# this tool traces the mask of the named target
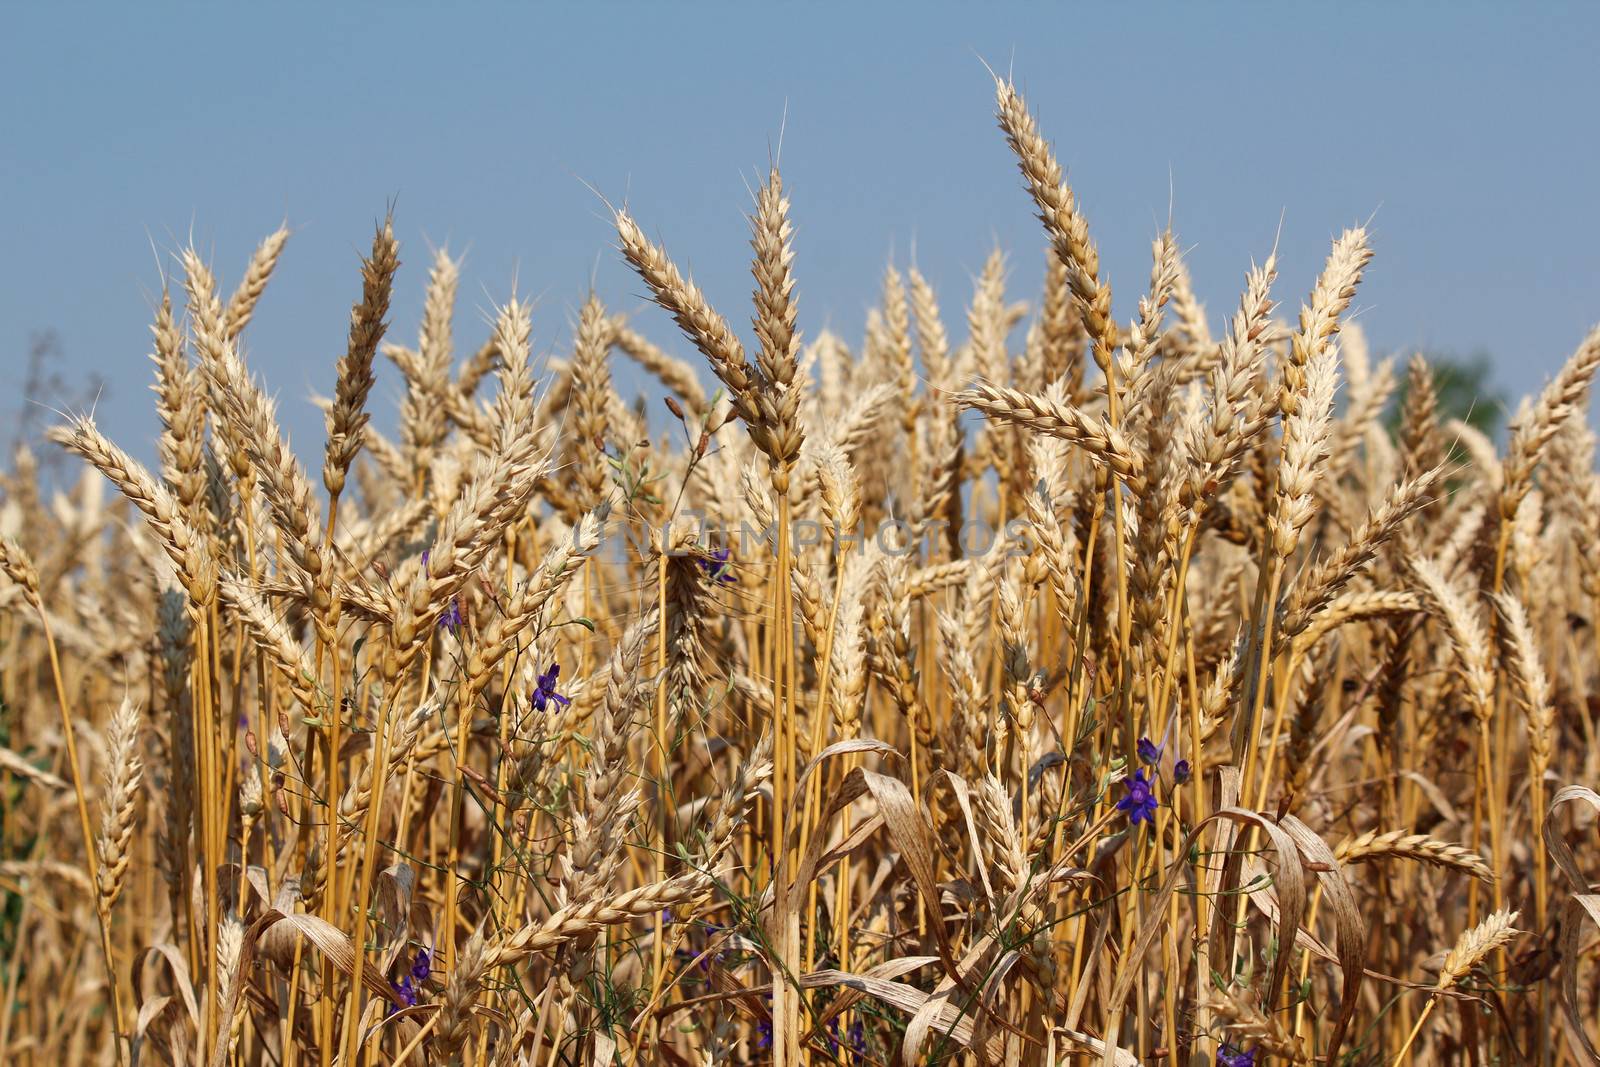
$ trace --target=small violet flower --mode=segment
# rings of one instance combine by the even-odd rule
[[[408,970],[398,982],[391,981],[392,987],[399,1001],[407,1007],[415,1006],[425,983],[431,975],[431,954],[427,948],[421,947],[417,952]],[[389,1013],[392,1014],[400,1009],[400,1005],[391,1003]]]
[[[545,712],[551,700],[564,707],[570,704],[569,699],[556,691],[560,667],[558,663],[552,663],[546,673],[537,676],[535,689],[532,695],[532,704],[536,711]]]
[[[699,560],[700,567],[705,571],[712,581],[720,583],[734,583],[738,581],[731,571],[730,558],[730,550],[725,547],[710,553],[708,558],[703,558]]]
[[[1136,746],[1137,754],[1140,761],[1146,764],[1154,764],[1159,760],[1161,753],[1161,747],[1152,742],[1148,737],[1140,737]]]
[[[839,1022],[837,1017],[830,1022],[829,1029],[830,1035],[828,1039],[830,1054],[838,1056],[844,1047],[850,1051],[849,1062],[856,1064],[865,1063],[866,1051],[866,1041],[863,1023],[858,1019],[851,1023],[841,1041]]]
[[[1173,777],[1175,784],[1180,785],[1186,784],[1192,778],[1192,769],[1188,760],[1180,759],[1174,764],[1173,771]]]
[[[1153,824],[1155,811],[1160,806],[1154,791],[1154,781],[1146,779],[1145,772],[1142,768],[1123,780],[1128,793],[1116,803],[1116,807],[1128,815],[1131,825],[1137,826],[1142,820]]]
[[[1243,1050],[1228,1044],[1223,1044],[1218,1049],[1215,1062],[1216,1067],[1255,1067],[1255,1050]]]
[[[446,629],[455,634],[460,628],[463,622],[463,617],[458,598],[452,597],[448,606],[441,615],[439,621],[440,628]]]

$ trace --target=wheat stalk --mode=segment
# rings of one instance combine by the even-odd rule
[[[106,739],[107,765],[101,803],[101,820],[96,842],[98,865],[98,888],[101,910],[109,915],[123,893],[124,881],[131,859],[130,846],[134,830],[138,792],[143,779],[143,766],[139,750],[140,712],[126,697],[112,716]]]
[[[1335,847],[1334,854],[1343,863],[1369,862],[1389,856],[1400,856],[1431,865],[1468,873],[1486,883],[1493,881],[1493,873],[1475,851],[1403,829],[1384,832],[1370,831],[1344,841]]]

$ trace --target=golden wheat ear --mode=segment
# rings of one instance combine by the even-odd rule
[[[322,480],[330,496],[336,499],[342,491],[349,468],[362,445],[362,435],[370,416],[365,409],[367,396],[375,382],[372,364],[385,331],[394,277],[399,265],[399,245],[394,235],[392,218],[387,218],[377,228],[370,255],[362,260],[362,296],[352,309],[348,342],[345,354],[338,362],[334,401],[326,419],[328,435]]]

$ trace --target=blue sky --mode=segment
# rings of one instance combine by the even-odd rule
[[[1340,228],[1371,218],[1377,255],[1357,305],[1376,349],[1489,350],[1500,382],[1514,394],[1539,387],[1600,316],[1600,154],[1597,8],[1420,4],[1114,6],[827,4],[351,5],[9,5],[0,16],[0,361],[15,379],[31,331],[58,331],[72,379],[96,370],[107,380],[100,421],[140,456],[152,454],[147,322],[163,269],[191,232],[231,288],[255,242],[285,219],[295,234],[247,337],[249,360],[277,393],[296,447],[309,452],[322,432],[308,395],[330,390],[373,221],[394,199],[403,263],[390,337],[412,340],[431,246],[466,253],[457,346],[475,347],[512,283],[536,300],[535,341],[543,352],[564,349],[575,308],[589,285],[674,351],[688,351],[617,256],[600,194],[628,205],[738,326],[748,321],[748,192],[778,141],[793,206],[802,328],[830,325],[856,338],[888,257],[915,258],[939,288],[957,334],[972,275],[996,241],[1009,252],[1014,296],[1034,294],[1044,242],[992,117],[992,86],[979,58],[1013,72],[1070,173],[1126,318],[1148,275],[1148,246],[1169,210],[1214,321],[1231,311],[1248,264],[1269,250],[1282,222],[1280,298],[1293,312]],[[398,381],[389,367],[373,399],[388,426]]]

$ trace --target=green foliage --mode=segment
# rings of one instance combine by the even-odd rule
[[[14,842],[12,816],[21,798],[24,784],[9,773],[0,774],[0,859],[21,860],[33,849],[32,834],[25,840]],[[19,937],[23,898],[19,892],[9,887],[0,891],[0,981],[9,981],[8,965],[19,967],[25,965],[16,950]],[[0,745],[11,745],[11,709],[0,693]]]
[[[1438,417],[1441,424],[1458,418],[1494,439],[1503,427],[1509,404],[1508,396],[1494,383],[1494,360],[1486,350],[1479,349],[1465,356],[1449,352],[1425,351],[1421,354],[1432,369],[1434,387],[1438,400]],[[1409,386],[1403,367],[1398,368],[1399,384],[1385,413],[1385,424],[1392,435],[1397,433]]]

